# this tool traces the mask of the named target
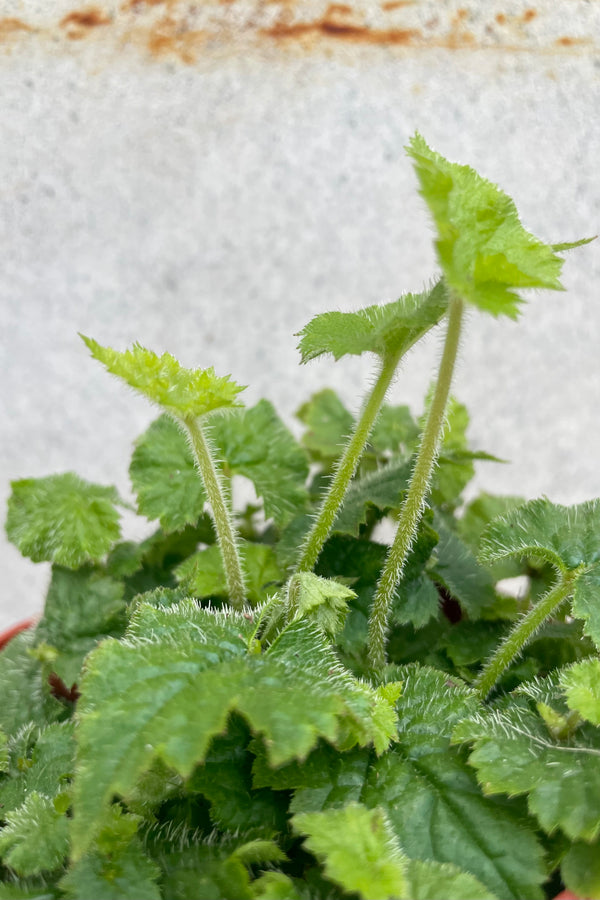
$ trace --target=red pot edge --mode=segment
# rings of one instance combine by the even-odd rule
[[[0,632],[0,651],[16,636],[23,631],[31,627],[37,623],[37,617],[32,617],[21,621]]]

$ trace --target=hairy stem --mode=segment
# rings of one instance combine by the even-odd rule
[[[396,370],[401,355],[400,351],[385,357],[382,361],[380,372],[370,394],[367,399],[355,429],[339,461],[325,497],[312,527],[303,545],[295,571],[312,571],[316,563],[324,544],[330,533],[344,498],[347,488],[357,469],[362,453],[370,435]]]
[[[482,699],[486,698],[504,671],[510,666],[546,619],[554,612],[573,590],[576,579],[579,574],[578,570],[563,573],[553,588],[548,591],[528,613],[522,617],[511,632],[500,645],[484,666],[472,686],[479,694]]]
[[[245,583],[239,553],[237,537],[235,533],[228,504],[208,441],[202,428],[196,419],[186,419],[184,424],[189,434],[191,443],[211,508],[225,573],[231,605],[240,610],[245,604]]]
[[[436,385],[415,464],[404,503],[401,510],[396,534],[375,592],[369,623],[368,640],[368,658],[372,669],[378,669],[385,665],[389,612],[395,589],[401,578],[408,554],[414,540],[423,511],[439,449],[444,424],[446,407],[459,344],[463,312],[463,300],[453,296],[450,301],[446,337]]]

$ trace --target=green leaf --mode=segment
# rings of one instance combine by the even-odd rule
[[[8,741],[7,735],[0,728],[0,774],[9,770],[9,754],[7,745]]]
[[[391,620],[395,623],[404,624],[410,622],[418,629],[426,625],[429,620],[439,613],[440,600],[438,590],[425,573],[425,568],[438,542],[438,534],[431,526],[431,513],[427,512],[422,519],[414,542],[409,553],[403,572],[403,577],[395,592],[391,612]]]
[[[459,860],[461,868],[479,880],[488,891],[502,899],[543,898],[539,885],[547,878],[542,851],[531,827],[510,805],[483,796],[462,753],[449,745],[453,728],[480,706],[475,695],[458,680],[435,670],[411,665],[396,669],[395,676],[403,682],[402,694],[396,706],[398,713],[398,743],[376,760],[370,760],[364,751],[338,756],[333,768],[318,760],[301,765],[292,810],[311,812],[356,801],[368,807],[384,809],[402,849],[411,858],[451,864]]]
[[[69,850],[68,820],[62,811],[58,811],[50,797],[32,791],[18,809],[5,814],[6,824],[0,833],[0,854],[5,864],[21,876],[35,875],[47,871],[51,871],[60,867]]]
[[[280,419],[271,403],[262,399],[252,408],[241,410],[211,422],[210,435],[215,444],[229,474],[236,474],[248,478],[254,485],[257,495],[263,499],[266,518],[272,517],[278,526],[283,525],[306,506],[307,496],[305,484],[309,471],[306,454]]]
[[[216,544],[191,556],[176,568],[175,572],[179,581],[189,593],[199,598],[215,596],[227,597],[228,589],[220,550]],[[240,549],[240,555],[244,572],[246,576],[246,594],[248,601],[255,605],[263,602],[275,593],[278,584],[284,580],[284,574],[277,562],[274,549],[270,546],[262,544],[243,544]]]
[[[592,900],[600,898],[600,840],[592,844],[578,842],[571,845],[562,861],[561,870],[562,877],[568,890],[572,891],[575,896],[588,898]]]
[[[441,516],[437,515],[434,518],[434,527],[439,536],[439,541],[435,550],[435,563],[431,571],[431,577],[445,588],[459,603],[472,620],[479,618],[485,610],[493,607],[496,599],[493,580],[488,570],[481,565],[468,547],[464,544],[459,536],[451,530]]]
[[[17,546],[21,553],[36,562],[49,561],[74,569],[86,562],[101,560],[120,536],[119,515],[114,505],[120,500],[115,489],[86,482],[71,472],[37,479],[25,479],[11,483],[12,493],[9,499],[6,529],[9,540]]]
[[[408,881],[410,885],[410,900],[438,900],[442,897],[446,900],[500,900],[497,896],[489,891],[477,878],[452,864],[412,859],[407,862],[406,872]]]
[[[384,812],[379,809],[368,809],[358,804],[351,804],[341,809],[331,809],[321,812],[297,814],[292,820],[295,830],[306,836],[305,846],[323,862],[327,877],[343,887],[346,891],[359,894],[365,900],[408,897],[405,870],[405,858]]]
[[[394,685],[375,690],[355,679],[341,667],[325,638],[304,622],[292,624],[264,655],[248,654],[246,649],[255,629],[251,616],[227,610],[221,613],[201,609],[189,601],[163,610],[141,604],[134,615],[127,641],[106,640],[88,656],[78,709],[78,771],[75,782],[74,854],[79,858],[104,820],[106,806],[113,794],[130,795],[138,778],[158,757],[186,778],[205,757],[212,739],[224,731],[230,713],[236,711],[245,717],[255,733],[264,734],[273,764],[307,755],[321,735],[343,746],[374,744],[381,753],[395,732]]]
[[[354,418],[342,403],[336,393],[330,389],[325,389],[313,395],[309,401],[302,405],[296,413],[297,418],[308,427],[302,438],[302,444],[309,452],[312,458],[317,460],[334,461],[341,455],[348,438],[354,427]]]
[[[0,705],[0,725],[8,735],[14,734],[22,727],[31,722],[43,726],[59,717],[63,710],[58,701],[48,695],[42,680],[42,664],[31,653],[34,637],[34,629],[29,629],[13,638],[0,654],[0,683],[2,687],[2,701]]]
[[[460,518],[456,520],[457,533],[476,556],[479,552],[481,537],[486,527],[493,519],[506,514],[517,507],[525,504],[524,498],[515,496],[499,496],[482,492],[466,506]],[[496,579],[509,578],[523,574],[524,567],[520,562],[510,559],[493,564],[493,572]]]
[[[251,769],[253,758],[247,748],[250,732],[244,722],[239,717],[231,716],[226,734],[213,738],[204,762],[195,769],[186,785],[187,791],[200,793],[210,801],[211,807],[210,813],[212,821],[222,830],[271,834],[285,831],[287,812],[285,800],[268,789],[252,789]]]
[[[53,886],[49,882],[47,878],[40,876],[24,879],[18,879],[16,876],[8,882],[0,883],[0,900],[54,900],[57,896]]]
[[[392,303],[370,306],[356,312],[329,312],[316,316],[298,334],[301,338],[298,348],[301,353],[303,364],[325,353],[331,353],[337,361],[346,354],[359,355],[365,352],[372,352],[382,357],[392,354],[404,354],[428,331],[437,324],[446,311],[448,302],[447,294],[443,282],[439,281],[433,288],[420,294],[407,294]]]
[[[565,742],[557,737],[538,709],[534,710],[523,700],[519,705],[512,697],[510,702],[486,713],[480,713],[456,726],[454,741],[474,741],[474,748],[469,762],[477,771],[477,776],[486,794],[505,793],[511,796],[527,793],[529,809],[538,819],[543,829],[549,833],[560,827],[570,839],[594,840],[600,833],[600,733],[580,729]],[[547,694],[543,694],[537,701],[545,702]]]
[[[38,624],[35,634],[35,647],[52,650],[50,667],[69,687],[78,680],[84,657],[103,637],[111,634],[118,636],[123,633],[126,621],[123,583],[106,576],[101,570],[88,566],[76,571],[54,566],[42,618]]]
[[[67,897],[76,900],[84,897],[88,900],[161,900],[162,894],[156,882],[160,874],[158,867],[144,852],[141,842],[135,834],[139,817],[123,814],[119,807],[115,806],[110,809],[110,819],[99,835],[94,847],[81,859],[76,862],[60,883]]]
[[[567,507],[552,503],[546,499],[531,501],[494,521],[486,528],[481,541],[480,559],[490,562],[512,556],[533,556],[549,563],[562,574],[582,569],[574,583],[572,607],[573,615],[584,620],[584,631],[600,648],[600,606],[597,601],[600,584],[600,499],[587,501],[578,505]]]
[[[522,299],[514,289],[535,287],[563,290],[559,278],[564,261],[554,253],[553,246],[544,243],[526,231],[520,223],[514,201],[495,185],[478,175],[471,167],[450,162],[429,148],[422,136],[417,133],[410,142],[406,152],[412,157],[421,188],[421,194],[428,205],[438,232],[436,243],[438,259],[449,288],[461,298],[494,315],[506,315],[515,319]]]
[[[564,242],[551,245],[553,250],[556,252],[562,252],[579,247],[592,242],[597,239],[598,235],[596,235],[591,237],[582,239],[572,242]]]
[[[413,417],[408,406],[395,406],[384,404],[373,429],[369,442],[376,452],[380,454],[385,453],[408,456],[413,452],[418,441],[420,433],[419,426]]]
[[[311,900],[302,888],[306,885],[297,886],[291,878],[279,872],[266,872],[258,878],[252,884],[252,896],[257,900]]]
[[[401,458],[401,460],[391,460],[387,465],[352,482],[346,494],[344,503],[334,523],[333,531],[357,536],[361,525],[367,522],[367,509],[372,506],[383,512],[398,508],[402,502],[402,494],[406,489],[411,472],[411,462]]]
[[[108,370],[167,411],[182,419],[198,417],[215,410],[240,406],[236,396],[245,388],[230,380],[230,376],[217,377],[213,368],[201,369],[185,369],[171,354],[163,353],[160,357],[136,343],[130,350],[121,352],[102,346],[91,338],[80,335],[94,358],[104,364]]]
[[[163,873],[161,880],[162,896],[171,900],[188,900],[198,898],[205,900],[222,900],[228,898],[239,900],[252,900],[249,875],[243,861],[232,850],[231,845],[226,844],[199,844],[179,850],[174,849],[167,853],[160,853],[158,857]]]
[[[33,792],[52,799],[67,787],[74,771],[75,744],[73,738],[73,723],[69,722],[55,723],[43,729],[39,729],[32,725],[23,728],[8,741],[9,761],[8,778],[0,778],[0,802],[3,816],[18,809]]]
[[[167,532],[178,531],[188,524],[194,524],[202,514],[206,498],[202,481],[186,438],[176,423],[166,413],[150,425],[146,432],[137,439],[129,470],[132,486],[137,498],[138,512],[151,520],[159,518],[162,529]]]
[[[354,591],[336,581],[320,577],[310,572],[298,572],[291,577],[288,584],[288,604],[287,615],[289,621],[305,619],[313,623],[322,631],[332,636],[338,633],[343,627],[348,610],[348,601],[356,595]]]
[[[567,702],[570,708],[578,712],[586,719],[596,725],[600,725],[600,659],[587,659],[562,671],[560,680],[562,687],[566,694]]]

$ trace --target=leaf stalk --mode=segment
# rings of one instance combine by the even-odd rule
[[[390,608],[396,587],[400,581],[409,552],[415,538],[424,508],[443,433],[447,403],[459,344],[463,316],[464,302],[453,294],[449,304],[447,331],[436,385],[408,489],[400,514],[396,535],[388,555],[376,589],[369,621],[368,638],[368,661],[373,670],[380,670],[386,663],[386,643]]]
[[[394,376],[404,348],[382,357],[380,372],[370,394],[367,398],[355,429],[340,459],[320,509],[301,550],[301,554],[295,572],[308,572],[313,570],[323,547],[331,531],[343,501],[348,486],[355,474],[362,454],[380,411],[386,395]]]
[[[505,670],[511,665],[544,622],[569,596],[573,590],[581,569],[562,572],[558,581],[520,620],[488,660],[472,685],[484,701]]]
[[[215,463],[211,449],[204,430],[197,419],[189,417],[183,421],[188,432],[191,444],[203,482],[211,509],[219,546],[221,552],[231,605],[236,609],[242,609],[245,603],[246,591],[238,544],[223,483]]]

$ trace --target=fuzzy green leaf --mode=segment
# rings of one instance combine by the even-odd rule
[[[340,809],[331,809],[321,812],[298,814],[293,819],[293,827],[301,834],[307,835],[304,845],[322,861],[328,878],[341,885],[346,891],[359,894],[365,900],[408,897],[405,870],[406,861],[384,812],[379,809],[368,809],[358,804],[352,804]]]
[[[162,894],[156,883],[160,873],[157,865],[149,859],[135,833],[140,817],[124,814],[118,805],[110,809],[110,817],[91,850],[73,866],[61,881],[60,886],[70,900],[79,900],[84,897],[88,900],[161,900]]]
[[[567,573],[581,568],[581,573],[576,579],[573,592],[572,611],[575,616],[584,620],[584,631],[600,648],[600,606],[597,601],[600,584],[600,500],[587,501],[578,505],[567,507],[552,503],[545,498],[531,501],[494,521],[485,529],[481,542],[480,557],[483,561],[491,562],[511,556],[532,556],[548,562],[560,572]]]
[[[74,770],[75,745],[73,738],[73,723],[69,722],[55,723],[43,729],[36,728],[32,725],[23,727],[8,743],[9,761],[8,777],[0,779],[0,802],[3,815],[18,809],[30,794],[34,792],[52,799],[68,785]]]
[[[126,608],[123,583],[107,576],[101,571],[87,565],[76,571],[54,566],[42,618],[38,624],[35,634],[36,651],[42,660],[50,654],[50,667],[69,687],[78,680],[83,659],[102,637],[110,635],[120,636],[124,632]]]
[[[449,288],[461,298],[494,315],[506,315],[515,319],[522,299],[515,289],[536,287],[563,290],[559,278],[564,261],[554,253],[553,246],[544,243],[526,231],[520,223],[514,201],[495,185],[478,175],[471,167],[450,162],[429,148],[422,136],[417,133],[410,142],[406,152],[412,157],[421,188],[421,194],[428,205],[438,232],[436,243],[438,259]]]
[[[377,453],[390,453],[396,456],[400,454],[409,456],[415,448],[419,438],[420,432],[419,426],[413,417],[408,406],[395,406],[384,404],[377,419],[370,438],[369,443]]]
[[[220,549],[214,545],[206,549],[194,554],[176,568],[176,576],[184,588],[191,594],[199,598],[215,596],[227,597],[228,589]],[[246,594],[248,601],[255,605],[264,601],[275,593],[277,586],[284,578],[284,574],[278,564],[273,547],[262,544],[243,544],[240,549],[240,555],[246,579]]]
[[[352,482],[346,494],[344,503],[334,523],[333,531],[355,535],[359,534],[360,525],[367,521],[367,509],[372,506],[384,512],[397,508],[401,505],[403,493],[407,487],[411,472],[411,462],[404,459],[390,461],[387,465]]]
[[[228,897],[237,900],[251,900],[254,896],[245,862],[246,848],[252,856],[252,848],[249,843],[244,844],[242,837],[233,838],[233,847],[231,838],[220,843],[193,844],[183,849],[173,849],[168,852],[161,851],[158,855],[158,861],[164,871],[161,878],[162,896],[171,900],[187,900],[199,898],[203,900],[223,900]]]
[[[54,870],[61,866],[68,853],[69,847],[68,821],[63,811],[57,810],[51,798],[32,790],[18,809],[5,814],[6,824],[0,833],[0,856],[5,864],[20,876],[28,876]]]
[[[298,333],[301,338],[299,345],[303,364],[325,353],[331,353],[337,361],[346,354],[359,355],[365,352],[371,352],[385,358],[391,354],[403,354],[440,320],[446,311],[448,300],[444,284],[440,281],[431,290],[418,294],[407,294],[392,303],[370,306],[356,312],[329,312],[316,316]]]
[[[252,408],[236,411],[230,415],[214,419],[211,423],[209,435],[214,442],[229,474],[244,476],[252,482],[258,496],[263,499],[266,518],[272,517],[278,526],[283,525],[305,507],[307,499],[305,484],[309,471],[306,454],[280,419],[271,403],[263,399]]]
[[[34,629],[29,629],[13,638],[0,654],[0,683],[2,687],[2,701],[0,705],[0,725],[8,735],[15,734],[22,727],[31,722],[41,726],[57,719],[63,710],[58,701],[49,695],[43,682],[42,663],[31,653],[34,640]]]
[[[440,538],[435,551],[435,564],[432,569],[431,574],[435,581],[443,585],[467,613],[471,619],[479,618],[484,610],[493,607],[495,600],[494,584],[490,573],[478,560],[457,534],[452,532],[440,515],[434,517],[434,526]]]
[[[591,658],[576,664],[561,672],[561,684],[566,694],[567,702],[570,708],[578,712],[586,719],[596,725],[600,725],[600,660]]]
[[[204,762],[196,768],[187,783],[187,791],[200,793],[210,801],[211,807],[210,816],[215,825],[221,829],[239,833],[250,832],[270,835],[286,830],[287,806],[284,798],[267,789],[252,789],[251,770],[252,758],[247,749],[249,730],[243,721],[238,716],[231,716],[226,734],[213,739]]]
[[[101,560],[120,536],[119,514],[114,505],[119,501],[116,489],[86,482],[71,472],[37,479],[30,478],[12,482],[12,493],[9,499],[6,529],[9,540],[17,546],[21,553],[36,562],[49,561],[74,569],[86,562]]]
[[[354,427],[354,418],[342,403],[337,394],[332,389],[325,389],[312,396],[310,400],[301,406],[296,413],[297,418],[308,427],[302,438],[302,444],[309,452],[312,458],[320,460],[333,461],[341,456],[346,442]]]
[[[206,498],[201,478],[185,436],[171,417],[165,414],[158,419],[137,439],[129,470],[132,486],[137,498],[139,513],[151,520],[158,519],[164,532],[180,531],[185,525],[194,524],[202,514]]]
[[[587,898],[594,900],[600,899],[600,841],[591,844],[582,842],[578,842],[571,845],[562,861],[561,868],[561,873],[566,886],[576,897]]]
[[[486,794],[505,793],[511,796],[527,793],[529,808],[549,834],[559,827],[572,839],[594,840],[600,833],[600,733],[589,726],[564,740],[556,736],[553,724],[540,714],[539,703],[545,700],[543,695],[538,702],[538,710],[533,710],[525,701],[505,703],[499,708],[478,714],[456,726],[454,741],[473,741],[475,748],[470,757],[470,763],[477,771],[477,776]]]
[[[377,760],[369,758],[366,750],[340,755],[329,765],[322,759],[308,760],[297,768],[293,786],[297,787],[292,809],[299,812],[311,812],[356,801],[370,808],[380,807],[385,810],[402,849],[411,858],[451,864],[459,860],[462,869],[478,879],[488,891],[502,898],[543,898],[539,885],[546,879],[542,850],[528,824],[508,805],[483,796],[462,753],[449,745],[454,726],[478,708],[477,698],[463,684],[442,672],[412,665],[396,669],[395,676],[403,681],[402,694],[396,706],[399,716],[398,743]],[[261,783],[267,782],[263,768]]]
[[[79,858],[103,820],[107,803],[114,793],[130,795],[138,778],[158,757],[186,778],[205,757],[212,738],[223,732],[230,713],[236,711],[245,717],[254,731],[265,735],[273,764],[308,754],[320,736],[345,745],[373,743],[381,753],[394,733],[393,686],[373,690],[344,671],[323,636],[302,622],[291,625],[264,655],[249,655],[246,649],[254,630],[251,615],[202,610],[189,601],[164,609],[139,605],[126,642],[107,640],[88,656],[78,711],[78,772],[75,783],[74,852]],[[125,716],[129,727],[121,727]]]
[[[91,338],[81,335],[82,339],[95,359],[104,364],[108,371],[124,380],[129,385],[169,412],[182,419],[198,417],[217,409],[225,409],[240,406],[236,396],[245,388],[230,380],[230,376],[217,376],[213,368],[201,369],[186,369],[171,354],[163,353],[160,357],[136,343],[130,350],[121,352],[102,346]]]
[[[407,861],[406,870],[407,880],[410,885],[410,900],[438,900],[442,897],[446,900],[500,900],[497,896],[487,889],[479,880],[469,873],[462,870],[450,863],[437,863],[430,860],[423,860],[411,859]]]
[[[288,585],[288,605],[287,614],[290,621],[305,619],[313,623],[321,630],[331,635],[337,634],[343,627],[348,610],[348,601],[356,596],[354,591],[336,581],[320,577],[310,572],[301,572],[293,575],[290,579]]]

